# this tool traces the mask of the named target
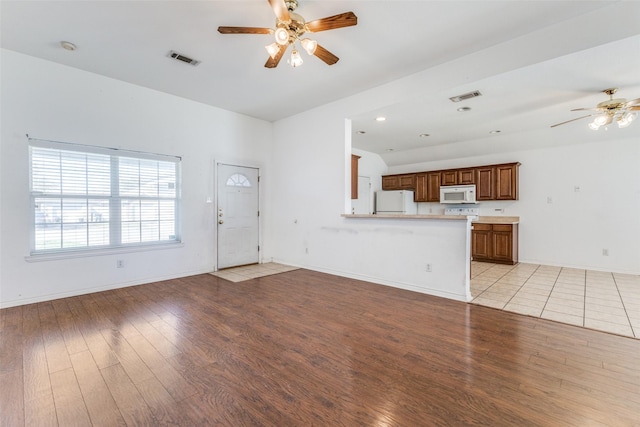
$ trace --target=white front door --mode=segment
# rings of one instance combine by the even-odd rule
[[[258,206],[258,179],[259,169],[218,163],[217,168],[217,255],[218,269],[242,265],[259,263]]]

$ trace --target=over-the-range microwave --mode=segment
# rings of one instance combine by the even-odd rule
[[[473,204],[477,203],[476,198],[476,185],[456,185],[452,186],[440,186],[440,203],[449,204]]]

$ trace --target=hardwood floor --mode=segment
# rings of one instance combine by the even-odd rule
[[[208,274],[0,310],[0,426],[119,426],[174,425],[193,426],[456,426],[479,425],[502,426],[640,426],[640,341],[489,308],[305,270],[295,271],[234,283]]]

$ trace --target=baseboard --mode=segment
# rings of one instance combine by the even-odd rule
[[[102,286],[86,288],[63,292],[43,295],[27,298],[0,302],[0,309],[42,302],[71,297],[110,290],[145,284],[191,276],[201,274],[209,273],[211,269],[201,270],[168,275],[143,278],[132,281],[120,282]]]
[[[368,282],[411,291],[445,298],[465,302],[467,302],[467,297],[463,293],[462,295],[448,292],[436,289],[420,287],[407,283],[395,281],[386,280],[371,276],[338,270],[317,266],[301,265],[274,258],[273,262],[310,270],[334,275]]]

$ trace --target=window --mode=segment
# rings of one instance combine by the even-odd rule
[[[146,244],[179,242],[180,180],[180,157],[175,157],[30,139],[30,190],[32,222],[31,254],[90,249],[111,248]]]
[[[232,175],[227,179],[226,186],[247,187],[251,187],[251,184],[249,180],[246,176],[242,174],[237,173]]]

